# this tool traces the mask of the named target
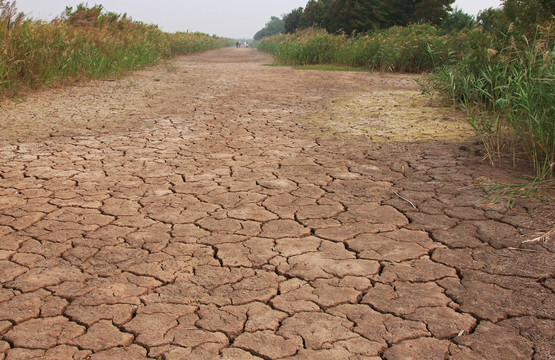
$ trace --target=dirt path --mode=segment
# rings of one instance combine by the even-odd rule
[[[476,156],[432,133],[426,142],[399,142],[419,136],[418,123],[465,137],[465,128],[450,113],[421,105],[412,76],[340,72],[298,71],[289,68],[262,66],[272,60],[256,50],[231,48],[182,58],[118,81],[107,81],[32,95],[24,103],[3,105],[0,122],[0,359],[473,359],[549,359],[555,356],[554,238],[523,243],[553,228],[553,212],[548,206],[530,202],[509,210],[502,204],[486,205],[481,190],[471,185],[485,178],[508,178],[506,173],[489,167]],[[395,123],[408,137],[400,138],[387,126]],[[414,114],[401,121],[398,107]]]

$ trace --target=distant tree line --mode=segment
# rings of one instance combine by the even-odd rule
[[[270,21],[266,23],[265,27],[259,31],[254,35],[254,40],[259,40],[263,38],[278,34],[283,33],[285,29],[284,24],[285,26],[285,21],[276,16],[272,16]]]
[[[254,39],[257,40],[280,33],[293,33],[297,30],[315,27],[324,29],[331,33],[344,33],[348,35],[352,35],[395,26],[405,26],[418,23],[428,23],[438,26],[446,33],[471,27],[478,23],[486,30],[494,28],[500,28],[500,25],[513,23],[518,27],[523,28],[524,32],[530,32],[534,29],[524,29],[529,24],[539,24],[552,19],[555,7],[555,0],[504,0],[502,8],[497,9],[489,8],[480,13],[476,20],[473,16],[451,7],[455,0],[309,0],[304,8],[300,7],[294,10],[280,18],[273,16],[263,29],[256,33]]]
[[[282,32],[293,33],[298,29],[303,29],[311,27],[317,27],[325,29],[331,33],[343,32],[348,34],[361,33],[376,29],[385,28],[397,25],[402,26],[412,23],[427,22],[438,25],[444,20],[452,10],[451,5],[455,0],[309,0],[304,9],[301,7],[293,10],[281,19],[274,17],[267,23],[265,28],[259,31],[255,36],[255,40]]]

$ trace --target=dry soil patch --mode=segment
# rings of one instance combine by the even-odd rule
[[[429,107],[420,96],[412,76],[345,72],[299,71],[291,68],[263,66],[272,60],[256,50],[232,48],[172,59],[173,66],[156,66],[115,81],[101,81],[31,94],[22,102],[1,104],[0,126],[0,359],[405,359],[413,355],[421,359],[549,359],[554,356],[555,300],[553,239],[524,242],[554,227],[553,210],[546,204],[528,201],[509,209],[503,204],[488,204],[474,179],[510,177],[505,170],[490,167],[473,153],[460,149],[469,148],[467,125],[452,110]]]

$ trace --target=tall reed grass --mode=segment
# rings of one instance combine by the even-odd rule
[[[229,40],[198,33],[164,33],[155,26],[133,21],[125,16],[112,13],[102,13],[102,6],[87,8],[80,4],[73,13],[69,8],[63,16],[49,23],[26,18],[22,13],[18,13],[13,3],[0,0],[0,99],[12,96],[27,88],[34,89],[44,86],[93,78],[119,76],[148,65],[154,64],[163,58],[221,47],[229,45]]]
[[[459,34],[451,35],[443,35],[441,31],[429,24],[420,24],[407,27],[393,27],[381,30],[377,30],[368,34],[351,37],[344,35],[329,34],[324,30],[314,28],[296,32],[295,34],[279,35],[261,40],[256,46],[260,49],[272,53],[278,63],[289,65],[302,65],[325,64],[363,68],[371,70],[386,71],[417,72],[429,71],[458,57],[473,47],[476,41],[483,42],[484,38],[480,33],[471,31],[465,32],[463,37]]]
[[[524,36],[513,33],[511,27],[492,48],[483,49],[480,60],[476,53],[470,55],[453,65],[437,69],[428,79],[428,84],[465,108],[470,122],[480,136],[491,161],[495,161],[504,153],[510,153],[516,156],[523,153],[530,159],[535,168],[537,179],[551,178],[554,173],[555,157],[555,24],[548,27],[539,27],[535,39],[528,39]]]

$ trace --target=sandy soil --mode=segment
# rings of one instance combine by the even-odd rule
[[[533,201],[520,202],[511,210],[502,203],[491,203],[476,184],[487,180],[515,181],[508,169],[492,168],[475,154],[472,134],[460,112],[431,105],[420,94],[413,76],[346,72],[327,72],[267,66],[273,60],[257,50],[230,48],[179,58],[121,79],[91,83],[30,94],[24,101],[1,104],[0,122],[0,359],[446,359],[552,359],[555,353],[555,264],[553,235],[537,238],[555,227],[552,205]]]

